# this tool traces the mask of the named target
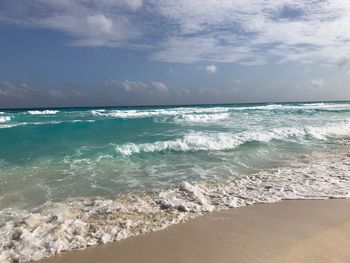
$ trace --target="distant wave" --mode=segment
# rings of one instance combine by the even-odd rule
[[[37,122],[23,122],[11,123],[0,124],[0,128],[0,129],[5,128],[11,128],[20,126],[39,125],[51,125],[69,123],[91,123],[96,121],[94,120],[71,120],[69,121],[55,121]],[[1,123],[1,116],[0,118],[0,123]]]
[[[195,114],[212,113],[216,113],[227,112],[231,109],[227,107],[215,107],[211,108],[177,108],[165,109],[143,110],[107,110],[109,111],[103,109],[99,110],[92,110],[91,112],[94,116],[98,116],[116,118],[137,118],[158,117],[162,116],[167,117],[171,117],[180,116],[186,114]]]
[[[0,123],[2,123],[9,122],[11,119],[11,117],[7,116],[0,116]]]
[[[327,111],[340,110],[350,110],[350,103],[306,103],[297,105],[283,104],[272,104],[257,106],[246,106],[234,108],[232,109],[241,110],[323,110]]]
[[[148,109],[116,110],[109,110],[103,109],[90,111],[92,115],[99,117],[112,118],[120,118],[124,119],[131,118],[140,118],[163,117],[174,117],[177,121],[181,120],[185,121],[202,122],[218,120],[228,118],[228,114],[231,112],[244,111],[266,111],[275,110],[286,111],[303,110],[307,111],[311,110],[326,111],[350,111],[350,104],[344,103],[312,103],[310,104],[299,104],[295,105],[285,104],[273,104],[253,106],[234,106],[222,107],[200,108],[192,107],[186,108],[182,107],[180,108],[158,109]]]
[[[59,112],[60,111],[54,110],[44,110],[42,111],[35,110],[31,111],[28,111],[29,114],[34,115],[53,115]]]
[[[136,153],[149,152],[174,151],[184,152],[193,151],[216,151],[231,150],[242,144],[255,141],[260,142],[268,142],[272,140],[297,139],[304,139],[309,136],[318,140],[325,140],[330,137],[338,137],[350,135],[350,123],[346,122],[346,123],[339,125],[319,127],[311,127],[276,128],[269,131],[249,131],[235,134],[227,133],[216,133],[212,134],[200,133],[190,133],[185,135],[181,138],[173,140],[139,144],[129,143],[116,146],[116,151],[123,155],[131,155]]]
[[[214,113],[210,114],[183,114],[177,117],[175,117],[175,121],[186,122],[202,123],[202,122],[206,123],[207,122],[211,122],[215,121],[224,120],[230,118],[230,114],[228,113]]]

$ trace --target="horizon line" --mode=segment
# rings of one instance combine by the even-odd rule
[[[85,106],[63,106],[41,107],[26,107],[4,108],[0,108],[0,110],[34,110],[57,109],[70,109],[87,108],[91,109],[92,108],[132,108],[151,107],[149,108],[156,107],[178,107],[201,106],[209,106],[224,105],[228,105],[261,104],[267,104],[290,103],[320,103],[324,102],[333,103],[346,102],[350,102],[350,98],[349,100],[319,100],[297,101],[280,101],[258,102],[242,102],[220,103],[206,103],[184,104],[162,104],[128,105],[107,105]]]

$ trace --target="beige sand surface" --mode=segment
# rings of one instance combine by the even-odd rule
[[[274,204],[263,204],[227,210],[206,215],[183,224],[177,225],[164,230],[100,246],[92,247],[82,251],[62,253],[56,256],[40,261],[44,263],[81,263],[118,262],[129,263],[133,262],[152,263],[179,263],[183,262],[200,263],[257,262],[318,262],[350,262],[350,200],[309,200],[307,201],[285,201]]]

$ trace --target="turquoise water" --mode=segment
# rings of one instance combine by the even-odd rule
[[[123,239],[163,228],[209,212],[259,203],[270,203],[292,199],[350,198],[350,160],[349,156],[350,116],[350,102],[299,103],[189,106],[185,107],[101,108],[22,110],[0,110],[0,262],[29,262],[61,252]]]
[[[285,166],[292,160],[314,151],[320,151],[337,146],[334,142],[350,136],[350,102],[328,103],[315,103],[250,104],[242,105],[218,105],[175,107],[85,108],[38,110],[0,110],[0,208],[16,207],[30,209],[51,200],[56,201],[72,197],[104,196],[108,198],[127,193],[174,187],[182,182],[220,181],[247,175],[275,167]]]

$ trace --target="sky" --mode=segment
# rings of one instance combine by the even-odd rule
[[[0,108],[36,107],[153,105],[168,104],[199,104],[292,101],[350,100],[350,0],[59,0],[0,0]]]

